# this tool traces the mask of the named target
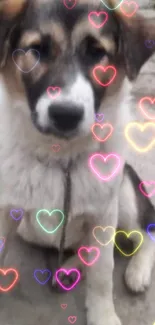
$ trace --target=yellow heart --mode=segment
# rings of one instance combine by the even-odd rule
[[[132,122],[130,124],[129,122],[125,129],[125,136],[130,144],[131,144],[136,151],[143,153],[148,151],[152,149],[152,148],[155,143],[155,138],[150,142],[148,146],[143,148],[139,148],[131,138],[130,139],[129,133],[130,129],[134,128],[135,127],[139,129],[142,133],[145,129],[153,126],[155,129],[155,123],[151,122],[144,123]]]
[[[137,251],[140,247],[143,242],[143,236],[141,232],[134,230],[127,234],[125,231],[123,231],[120,230],[116,232],[115,235],[114,239],[114,243],[117,248],[123,255],[128,257],[133,255],[133,254],[137,252]],[[135,233],[141,237],[139,245],[135,248],[133,252],[129,254],[124,253],[116,243],[116,236],[118,233],[122,233],[126,235],[127,238],[129,238],[131,234]]]
[[[94,227],[94,228],[92,232],[93,235],[96,240],[99,244],[103,246],[107,246],[113,239],[113,238],[115,235],[115,231],[114,227],[110,226],[105,227],[105,228],[101,226],[98,226]],[[100,229],[104,232],[108,229],[112,230],[113,232],[113,234],[109,241],[105,243],[100,242],[100,240],[96,237],[95,232],[95,231],[99,230]]]

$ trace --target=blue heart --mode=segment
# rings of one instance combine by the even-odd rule
[[[151,240],[155,241],[155,234],[153,237],[150,231],[150,227],[151,228],[155,228],[155,224],[150,224],[149,226],[148,224],[147,231],[147,232],[149,236],[151,239]],[[154,230],[155,230],[155,229],[154,229]]]
[[[148,48],[152,48],[155,44],[155,41],[153,40],[145,40],[145,42],[144,42],[146,47]]]
[[[1,239],[0,242],[0,251],[3,249],[4,245],[4,240]]]
[[[37,282],[43,285],[46,283],[47,283],[51,276],[51,271],[47,269],[42,270],[40,269],[36,269],[34,272],[34,276]],[[43,281],[39,280],[37,276],[37,273],[41,273],[43,275],[45,272],[49,274],[48,275],[47,278]]]

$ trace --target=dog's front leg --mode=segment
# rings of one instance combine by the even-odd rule
[[[86,279],[87,283],[86,305],[87,311],[87,325],[120,325],[121,323],[115,312],[113,301],[113,279],[114,257],[114,244],[112,239],[108,245],[102,246],[96,241],[92,234],[92,228],[91,226],[89,237],[89,246],[98,246],[100,250],[100,256],[93,266],[87,267],[87,275]],[[112,226],[115,230],[117,226],[118,208],[118,198],[114,197],[104,214],[99,218],[95,218],[96,225],[99,225],[103,227]],[[103,232],[103,238],[102,236],[103,243],[107,241],[106,232],[106,228]]]

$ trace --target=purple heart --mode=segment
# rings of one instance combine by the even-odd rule
[[[23,209],[12,209],[10,212],[10,216],[15,220],[17,221],[21,219],[22,218],[24,213]]]
[[[0,239],[0,252],[1,252],[4,246],[5,240],[6,239]]]
[[[95,118],[97,122],[102,122],[104,118],[104,114],[102,113],[97,113],[96,115],[95,113]]]
[[[43,270],[39,269],[36,269],[34,272],[34,276],[36,280],[37,281],[39,281],[37,282],[43,285],[46,283],[47,283],[51,276],[51,271],[47,269]],[[43,274],[42,275],[46,272],[48,273],[48,277],[43,281],[39,280],[37,276],[37,272],[39,276],[39,273]]]
[[[144,42],[146,47],[148,48],[152,48],[155,44],[154,40],[145,40],[145,42]]]
[[[155,234],[153,237],[150,231],[150,227],[151,228],[155,228],[155,224],[150,224],[149,226],[148,224],[147,231],[147,232],[149,236],[151,239],[151,240],[155,241]],[[155,230],[155,229],[154,229],[154,230]]]

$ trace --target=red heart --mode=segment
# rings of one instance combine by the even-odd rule
[[[77,0],[63,0],[63,2],[66,8],[71,10],[72,9],[75,7]]]
[[[58,86],[54,87],[50,86],[47,88],[47,93],[49,97],[53,99],[57,97],[60,93],[61,90],[60,87],[56,87]]]
[[[120,9],[122,12],[126,17],[132,17],[136,11],[137,11],[138,7],[137,3],[135,1],[131,1],[129,2],[124,0],[121,5],[120,8]],[[134,8],[131,10],[133,11],[128,12],[129,10],[130,5],[131,7],[132,5],[132,8],[134,4]],[[126,8],[127,5],[128,7],[128,8]],[[124,6],[125,8],[123,9]],[[127,11],[125,10],[127,9]]]
[[[89,13],[88,18],[90,22],[95,28],[99,28],[103,27],[106,22],[108,19],[108,14],[106,12],[102,11],[99,12],[93,11]],[[99,18],[102,14],[102,17],[104,14],[103,20],[102,18],[102,22],[100,22],[100,19],[98,19],[99,21],[97,24],[94,20],[94,18],[97,18],[95,17]]]
[[[141,99],[139,103],[140,108],[143,114],[149,119],[154,120],[155,118],[155,113],[154,116],[151,116],[150,113],[149,113],[145,111],[145,107],[141,104],[143,104],[143,102],[148,101],[151,105],[155,104],[155,98],[148,97],[145,97],[141,98]]]
[[[112,83],[116,76],[116,72],[117,73],[115,68],[114,66],[110,66],[104,67],[100,65],[98,66],[96,66],[93,70],[93,75],[95,79],[100,85],[104,87],[108,86]],[[97,76],[96,77],[96,72],[97,70],[99,71],[103,71],[101,72],[106,73],[107,69],[108,70],[110,69],[113,73],[113,75],[107,83],[105,83],[101,82]]]
[[[59,145],[54,144],[53,146],[52,144],[52,149],[54,152],[58,152],[60,149],[60,145],[58,144]]]
[[[7,269],[0,269],[0,273],[2,273],[2,275],[6,276],[8,272],[9,273],[14,273],[15,277],[13,281],[8,287],[4,288],[1,286],[0,287],[0,291],[7,292],[12,289],[18,280],[19,279],[19,275],[17,271],[15,269],[11,268]]]
[[[93,124],[92,129],[91,127],[92,132],[96,139],[97,140],[101,142],[105,142],[111,135],[113,131],[114,130],[112,125],[108,123],[105,123],[102,125],[98,123],[94,123],[96,124]],[[93,130],[97,127],[99,127],[101,129],[107,129],[108,133],[105,138],[105,135],[104,138],[102,138],[98,137],[95,133],[95,130]]]
[[[77,318],[77,316],[70,316],[69,315],[68,320],[71,324],[74,324],[76,322]]]
[[[143,195],[147,197],[153,197],[151,196],[155,195],[155,181],[143,181],[139,184],[139,188]],[[148,193],[145,191],[145,188],[147,188],[149,188],[150,191],[151,189],[150,193]],[[144,188],[143,185],[146,187]],[[153,185],[153,190],[152,188]]]

